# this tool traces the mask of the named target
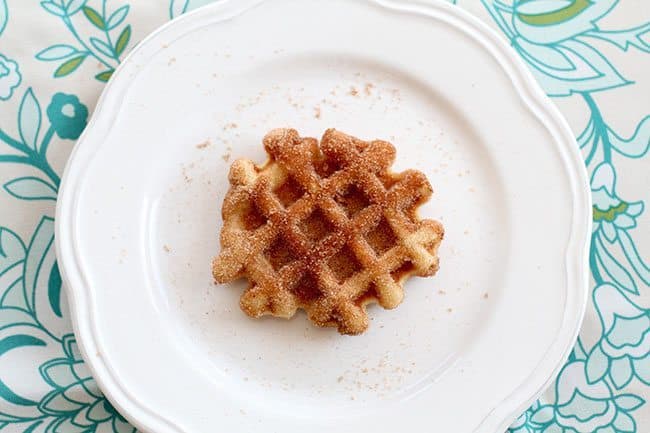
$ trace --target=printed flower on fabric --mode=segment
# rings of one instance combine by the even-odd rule
[[[634,45],[643,50],[650,50],[650,46],[640,37],[649,29],[644,27],[618,31],[601,31],[596,22],[609,13],[618,0],[559,0],[555,1],[543,0],[513,0],[510,5],[505,2],[494,0],[482,0],[495,21],[510,40],[512,45],[529,65],[537,80],[550,96],[566,96],[576,92],[588,92],[612,88],[629,83],[618,72],[604,55],[591,44],[596,39],[604,40],[626,50],[629,45]]]
[[[62,139],[78,139],[87,123],[88,111],[86,106],[80,102],[77,96],[56,92],[46,110],[48,118],[57,135]]]
[[[644,208],[643,202],[626,202],[617,197],[615,190],[616,184],[616,179],[614,170],[611,164],[605,163],[601,163],[594,171],[591,181],[591,191],[592,189],[594,231],[602,231],[605,237],[610,243],[615,241],[618,236],[617,231],[629,229],[636,227],[636,219],[642,212]]]
[[[538,425],[543,433],[619,433],[636,431],[636,423],[629,413],[641,406],[645,401],[639,397],[631,394],[614,396],[610,387],[605,381],[589,383],[585,374],[585,362],[581,360],[569,363],[562,370],[555,386],[556,395],[554,404],[540,406],[531,417],[531,423]]]
[[[62,343],[66,357],[50,360],[41,366],[41,374],[46,381],[53,389],[39,404],[41,411],[60,420],[55,431],[79,433],[88,432],[101,432],[132,433],[136,430],[120,415],[116,411],[102,395],[84,363],[79,353],[74,336],[65,336]]]
[[[9,59],[0,53],[0,100],[8,100],[12,95],[16,87],[18,87],[21,82],[21,76],[18,65],[15,61]]]
[[[593,295],[594,304],[602,325],[602,335],[601,339],[592,350],[585,366],[585,372],[590,382],[597,382],[607,375],[618,389],[626,387],[634,377],[650,386],[650,310],[642,308],[632,301],[613,285],[604,283],[596,288]]]
[[[639,280],[650,287],[650,268],[643,260],[629,231],[635,228],[637,224],[636,220],[644,210],[644,205],[642,201],[632,202],[624,201],[616,194],[616,173],[613,166],[608,163],[601,163],[594,171],[591,181],[591,185],[593,201],[593,227],[594,233],[592,239],[591,269],[597,284],[610,283],[622,290],[639,295]]]
[[[528,410],[521,415],[513,422],[509,428],[508,433],[542,433],[538,426],[537,426],[531,422],[532,415],[539,409],[540,404],[536,401]]]

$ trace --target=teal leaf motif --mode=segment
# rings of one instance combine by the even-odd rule
[[[623,289],[632,293],[637,294],[639,293],[636,283],[629,273],[612,255],[605,247],[600,239],[597,237],[594,243],[598,261],[607,275],[611,278],[614,283]]]
[[[96,79],[102,82],[107,82],[110,78],[114,72],[115,71],[111,69],[111,70],[104,71],[96,75],[95,76]]]
[[[120,34],[116,42],[115,47],[115,51],[117,58],[123,53],[129,42],[131,35],[131,26],[127,25]]]
[[[577,141],[581,149],[585,147],[587,144],[591,143],[595,133],[594,120],[591,116],[587,125],[581,134],[577,137]]]
[[[119,8],[114,12],[110,16],[107,21],[107,29],[110,30],[114,29],[122,23],[126,17],[129,11],[129,5],[126,5]]]
[[[550,424],[547,428],[543,430],[543,433],[564,433],[564,431],[561,427],[554,423],[552,424]]]
[[[79,11],[83,8],[87,1],[88,0],[70,0],[66,7],[67,13],[69,16],[73,15]]]
[[[619,408],[621,408],[627,411],[632,411],[642,406],[645,402],[645,400],[633,394],[624,394],[616,397],[615,402]]]
[[[554,419],[554,412],[552,406],[542,406],[534,413],[530,419],[531,422],[542,425],[545,425],[550,422]]]
[[[624,230],[619,231],[619,241],[622,249],[631,266],[636,273],[646,285],[650,286],[650,269],[643,261],[630,235]]]
[[[86,53],[66,61],[57,68],[54,73],[54,77],[59,78],[68,75],[78,68],[82,63],[86,57]]]
[[[7,192],[18,199],[27,200],[56,200],[57,194],[56,188],[47,182],[39,178],[30,176],[28,177],[23,177],[12,180],[4,184],[3,187]]]
[[[602,379],[608,371],[609,365],[609,358],[605,355],[598,343],[593,349],[589,356],[585,365],[585,371],[587,379],[589,383],[594,383]]]
[[[629,415],[624,412],[618,412],[613,422],[613,426],[620,432],[627,433],[632,433],[636,432],[636,424],[633,418]]]
[[[41,268],[50,248],[52,248],[54,236],[54,222],[52,218],[47,217],[43,217],[40,222],[31,240],[28,250],[25,266],[25,270],[24,281],[26,293],[26,297],[28,301],[30,310],[34,311],[35,305],[35,294],[37,287],[38,276],[42,270]]]
[[[8,11],[6,3],[6,0],[0,0],[0,33],[1,35],[5,28],[8,21]]]
[[[29,335],[19,334],[17,335],[11,335],[0,340],[0,357],[9,351],[18,348],[26,346],[44,346],[47,344],[39,338]]]
[[[77,411],[83,408],[83,404],[67,399],[64,394],[57,391],[53,391],[42,400],[39,403],[39,409],[46,414],[58,417],[62,415],[71,416]]]
[[[635,359],[633,362],[635,373],[638,379],[646,385],[650,386],[650,361],[647,359]]]
[[[68,334],[62,337],[62,344],[64,351],[65,355],[69,358],[75,360],[82,360],[74,335]]]
[[[585,33],[586,36],[588,36],[604,40],[613,44],[622,50],[627,51],[632,46],[644,52],[650,52],[650,44],[643,39],[643,36],[650,31],[650,22],[646,23],[630,29],[620,31],[604,31],[599,29]]]
[[[48,280],[48,297],[51,309],[58,317],[62,317],[61,306],[61,292],[62,282],[59,270],[58,265],[55,263],[50,272]]]
[[[181,15],[186,12],[189,4],[189,0],[171,0],[169,6],[169,18],[172,19],[176,17]]]
[[[55,3],[51,1],[45,1],[40,3],[43,8],[50,13],[57,16],[61,17],[65,16],[66,12],[65,11],[62,7]]]
[[[16,327],[22,325],[26,325],[30,326],[34,325],[34,321],[31,315],[23,310],[18,308],[7,308],[4,304],[0,310],[0,330],[11,327]]]
[[[51,61],[65,59],[80,52],[74,47],[69,45],[63,44],[58,44],[49,47],[43,50],[36,54],[36,59],[44,61]]]
[[[106,56],[112,58],[114,56],[112,47],[111,47],[105,42],[95,37],[90,37],[90,41],[94,48],[95,48],[100,52]]]
[[[91,23],[101,30],[106,30],[106,24],[104,20],[100,14],[93,8],[85,5],[82,9],[84,14]]]
[[[27,305],[24,297],[24,293],[22,285],[22,273],[24,269],[23,263],[19,263],[5,272],[0,279],[0,283],[3,288],[3,293],[0,299],[0,312],[14,312],[18,311],[23,312],[27,312]],[[10,322],[0,322],[0,323],[7,323],[11,326],[15,325]],[[24,323],[32,323],[31,319]],[[11,313],[4,317],[11,317]]]
[[[4,227],[0,227],[0,275],[2,275],[5,271],[24,259],[25,253],[25,245],[16,233]]]
[[[113,415],[107,408],[106,401],[104,400],[97,400],[90,408],[88,411],[87,416],[90,420],[97,422],[101,422],[111,418],[110,417]]]
[[[26,429],[25,429],[23,433],[32,433],[36,431],[36,430],[43,422],[44,421],[40,420],[32,424]]]
[[[82,426],[78,425],[70,418],[61,418],[59,422],[57,422],[56,428],[55,432],[70,433],[85,433],[91,431],[86,426]],[[113,433],[113,431],[108,427],[107,432]],[[101,428],[97,428],[96,432],[100,432]]]
[[[633,372],[631,363],[629,358],[623,357],[612,361],[610,369],[610,374],[613,382],[617,389],[620,389],[626,386],[631,380],[633,376]]]
[[[554,70],[568,72],[576,69],[574,64],[566,54],[556,47],[532,43],[527,41],[524,39],[517,39],[515,43],[526,52],[526,56],[532,56],[531,59],[543,59],[545,66],[546,66]]]
[[[608,128],[608,136],[613,148],[622,155],[632,158],[639,158],[645,155],[648,151],[650,147],[650,114],[641,121],[630,138],[625,139],[615,133],[615,132]]]
[[[37,141],[41,123],[41,109],[39,104],[33,93],[32,88],[29,88],[22,99],[19,109],[18,126],[20,136],[24,143],[32,149],[37,151]]]
[[[17,335],[11,335],[0,340],[0,357],[7,352],[14,349],[26,346],[46,346],[45,342],[35,337],[29,335],[19,334]],[[34,405],[37,403],[22,397],[16,394],[1,381],[0,382],[0,398],[17,405],[28,406]]]
[[[20,396],[15,393],[0,379],[0,398],[1,398],[9,402],[17,405],[26,406],[32,406],[37,403],[33,401]]]

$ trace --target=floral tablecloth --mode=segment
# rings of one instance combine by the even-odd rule
[[[592,294],[579,342],[553,385],[509,430],[519,433],[650,432],[650,297],[650,221],[643,202],[650,197],[650,1],[642,0],[460,0],[454,2],[484,20],[506,37],[571,123],[591,178],[594,223],[590,256]],[[128,432],[135,431],[102,395],[81,358],[69,323],[67,306],[53,246],[54,207],[64,162],[84,127],[104,84],[128,51],[149,32],[167,20],[210,0],[0,0],[0,432]]]

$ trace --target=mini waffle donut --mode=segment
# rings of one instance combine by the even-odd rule
[[[215,282],[222,283],[246,277],[250,284],[241,297],[240,308],[252,318],[267,315],[289,318],[300,308],[306,311],[310,320],[318,326],[337,327],[340,333],[355,335],[364,332],[368,326],[367,304],[375,302],[387,309],[395,308],[404,298],[403,284],[411,275],[430,276],[436,273],[439,262],[437,251],[444,234],[443,226],[438,221],[418,219],[417,209],[430,198],[433,190],[423,173],[413,170],[396,173],[389,171],[395,157],[395,146],[385,141],[377,140],[366,142],[332,129],[325,131],[320,143],[315,138],[301,138],[294,129],[275,129],[262,139],[270,160],[259,167],[249,160],[237,160],[232,164],[229,176],[231,186],[224,201],[222,211],[221,253],[214,259],[212,269]]]

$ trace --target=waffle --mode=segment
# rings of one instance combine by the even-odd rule
[[[444,234],[443,226],[438,221],[418,219],[417,208],[431,197],[432,189],[423,173],[411,169],[397,174],[389,171],[395,157],[395,148],[389,142],[377,140],[366,142],[332,129],[325,131],[320,144],[313,138],[301,138],[294,129],[275,129],[262,139],[270,160],[258,167],[251,160],[239,159],[232,164],[229,175],[231,187],[224,200],[222,211],[221,253],[213,260],[212,269],[215,282],[223,283],[244,277],[250,281],[240,300],[241,309],[248,315],[255,318],[265,315],[289,318],[302,308],[315,325],[325,327],[337,327],[340,333],[354,335],[364,332],[368,326],[367,304],[375,302],[387,309],[395,308],[404,299],[403,284],[412,275],[431,276],[439,269],[437,251]]]

